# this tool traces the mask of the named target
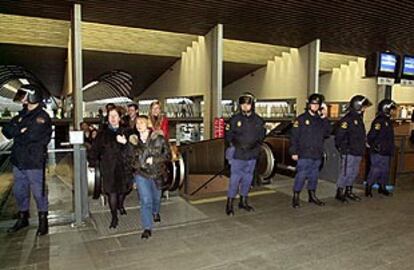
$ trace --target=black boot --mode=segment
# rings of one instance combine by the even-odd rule
[[[38,212],[39,223],[37,233],[38,236],[40,236],[48,234],[48,222],[47,215],[48,217],[48,212]]]
[[[299,208],[300,206],[300,192],[294,192],[292,200],[292,207],[295,208]]]
[[[239,208],[242,209],[246,209],[244,210],[251,212],[249,211],[254,211],[254,208],[253,207],[249,205],[248,201],[248,197],[246,196],[240,196]]]
[[[365,196],[368,197],[373,197],[372,190],[372,185],[371,185],[367,183],[365,187]]]
[[[27,211],[20,211],[18,215],[18,219],[17,220],[13,227],[9,228],[7,231],[8,233],[12,233],[16,232],[21,229],[25,227],[29,226],[29,222],[28,220],[29,216],[29,212]]]
[[[354,194],[352,190],[354,188],[351,186],[347,186],[346,189],[345,194],[346,198],[348,198],[354,201],[361,201],[361,198],[355,194]]]
[[[232,215],[230,216],[234,216],[234,211],[233,204],[234,198],[227,198],[226,210],[226,214],[229,216]]]
[[[324,206],[325,204],[326,203],[318,199],[315,193],[315,190],[308,190],[309,199],[309,203],[313,203],[319,206]]]
[[[110,229],[115,228],[118,226],[118,222],[117,211],[115,210],[116,211],[111,211],[112,217],[112,219],[109,227]]]
[[[145,229],[141,235],[141,239],[147,239],[152,236],[152,234],[151,230]]]
[[[378,189],[378,193],[381,194],[383,194],[385,196],[389,196],[392,194],[387,190],[385,185],[380,185]]]
[[[120,213],[120,215],[127,215],[126,209],[123,207],[121,207],[118,209]]]
[[[153,214],[153,221],[156,222],[161,222],[161,218],[159,213],[155,214]]]
[[[337,191],[335,198],[336,199],[344,203],[346,203],[349,201],[345,198],[347,197],[345,196],[343,188],[339,188],[338,186]]]

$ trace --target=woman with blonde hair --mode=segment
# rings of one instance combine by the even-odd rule
[[[146,239],[152,235],[153,222],[161,222],[160,213],[161,192],[168,172],[166,164],[171,158],[171,152],[167,141],[163,134],[158,130],[151,130],[148,126],[149,121],[147,116],[137,116],[135,124],[134,134],[129,136],[128,163],[131,167],[138,190],[141,208],[140,209],[140,214],[143,231],[141,238]]]
[[[150,104],[149,113],[149,128],[154,131],[161,131],[168,142],[169,139],[169,126],[168,119],[165,115],[161,110],[161,105],[160,101],[156,100]]]

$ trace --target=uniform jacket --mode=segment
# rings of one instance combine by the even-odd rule
[[[366,144],[366,132],[362,114],[360,114],[354,111],[350,111],[342,118],[340,120],[337,127],[335,137],[335,143],[336,147],[341,154],[350,154],[356,156],[363,156],[365,152]]]
[[[37,169],[44,169],[47,156],[47,146],[51,139],[52,129],[51,120],[48,114],[43,109],[40,104],[38,107],[31,111],[29,111],[26,107],[4,127],[2,131],[6,138],[13,139],[14,142],[12,148],[11,160],[12,164],[22,170]],[[26,132],[21,133],[21,129],[27,128]]]
[[[129,137],[128,152],[128,164],[133,174],[138,174],[145,178],[150,179],[155,181],[157,187],[162,188],[164,183],[168,176],[168,173],[166,163],[171,161],[171,151],[168,143],[163,135],[161,131],[154,131],[149,134],[148,140],[144,143],[139,137],[139,133],[137,132]],[[152,164],[147,163],[147,158],[152,158]]]
[[[89,166],[94,167],[98,160],[100,165],[99,169],[101,173],[103,181],[103,189],[105,193],[126,193],[131,187],[132,176],[127,169],[127,144],[122,144],[117,142],[116,137],[118,135],[125,135],[127,139],[129,134],[127,129],[121,127],[116,130],[110,128],[109,125],[99,132],[93,143],[88,155]]]
[[[371,128],[368,134],[367,139],[368,143],[370,147],[370,152],[376,153],[387,156],[393,156],[395,147],[394,140],[394,132],[392,122],[390,118],[383,113],[379,113],[376,117],[372,123]]]
[[[323,119],[318,115],[316,114],[313,116],[307,111],[296,118],[291,131],[290,147],[289,151],[291,155],[298,155],[302,160],[303,158],[310,159],[321,159],[323,152],[324,139],[329,137],[331,130],[330,125],[328,119]]]
[[[225,137],[226,141],[232,144],[235,148],[235,152],[233,158],[241,160],[248,160],[257,159],[259,155],[260,149],[260,145],[264,138],[266,133],[263,119],[254,112],[252,112],[249,116],[239,113],[233,116],[229,121],[226,127],[226,132]]]

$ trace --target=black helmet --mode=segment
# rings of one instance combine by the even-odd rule
[[[368,107],[372,105],[372,104],[368,98],[362,95],[355,95],[355,96],[351,98],[349,105],[350,110],[356,111],[359,112],[361,111],[363,107]]]
[[[253,111],[256,100],[255,96],[249,92],[246,92],[239,96],[238,103],[240,107],[243,104],[250,104],[252,105],[252,109]]]
[[[22,101],[25,97],[27,101],[27,102],[31,104],[33,104],[40,103],[43,99],[43,97],[42,92],[40,88],[34,85],[30,84],[31,85],[23,85],[17,92],[13,100],[16,102],[17,101]]]
[[[315,94],[311,94],[308,98],[307,102],[307,106],[309,109],[309,105],[312,104],[318,104],[320,107],[324,101],[324,96],[320,94],[314,93]]]
[[[396,109],[397,109],[397,105],[393,100],[389,99],[385,99],[381,101],[378,106],[378,112],[386,114],[388,116],[392,115],[391,114],[391,110]]]

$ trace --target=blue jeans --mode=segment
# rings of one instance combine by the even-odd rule
[[[139,175],[135,175],[135,181],[138,188],[138,192],[140,199],[141,208],[140,212],[141,224],[144,230],[145,229],[151,230],[153,226],[153,214],[158,214],[160,210],[161,196],[161,191],[157,188],[154,180],[147,179]]]
[[[299,159],[297,163],[295,180],[294,182],[294,186],[293,188],[294,192],[300,192],[302,189],[307,178],[308,182],[307,186],[308,190],[316,190],[318,182],[319,171],[319,167],[321,163],[321,159]]]
[[[48,203],[47,192],[43,193],[43,169],[19,170],[17,167],[13,166],[14,183],[13,192],[16,199],[19,211],[28,211],[30,206],[30,191],[32,193],[36,203],[38,211],[44,212],[48,211]]]

